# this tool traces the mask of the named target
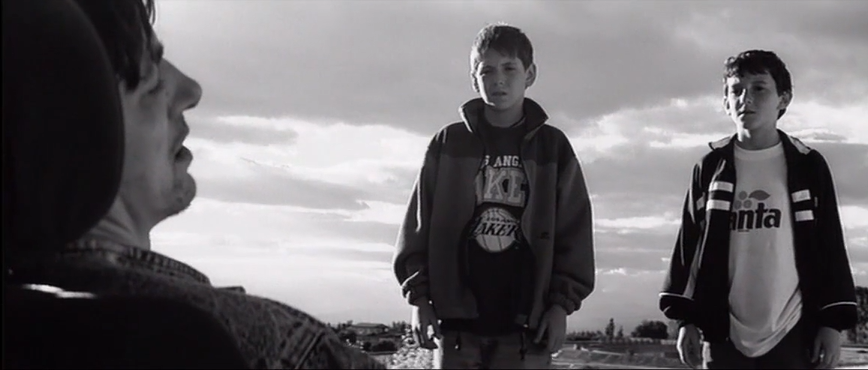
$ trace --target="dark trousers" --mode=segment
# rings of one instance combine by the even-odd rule
[[[765,354],[755,358],[747,357],[738,350],[729,339],[718,342],[703,342],[703,367],[707,369],[812,369],[816,366],[811,362],[810,352],[815,336],[816,330],[809,330],[801,320],[775,347]]]
[[[437,341],[438,348],[433,352],[433,369],[548,369],[552,363],[551,354],[545,346],[535,344],[531,342],[533,338],[530,334],[524,338],[518,333],[499,336],[483,336],[464,331],[443,330],[443,339]],[[523,357],[521,352],[525,352]]]

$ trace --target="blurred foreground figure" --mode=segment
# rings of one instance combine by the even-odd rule
[[[149,232],[156,224],[187,209],[197,190],[188,168],[193,158],[183,143],[189,131],[183,112],[196,106],[202,94],[200,85],[163,58],[163,49],[152,28],[153,2],[138,0],[38,1],[42,4],[64,4],[68,11],[91,21],[87,31],[96,36],[104,50],[94,45],[80,45],[61,38],[69,32],[27,37],[6,31],[14,16],[7,10],[14,1],[4,1],[3,170],[3,245],[7,287],[13,283],[30,293],[69,298],[144,301],[185,318],[185,308],[215,330],[179,333],[173,342],[178,354],[216,351],[213,362],[163,364],[167,367],[215,368],[222,360],[223,368],[385,368],[382,364],[357,350],[344,345],[329,327],[306,314],[278,302],[248,295],[237,289],[216,289],[206,276],[186,264],[150,250]],[[7,53],[7,44],[16,38],[28,41],[31,47],[44,46],[45,50],[27,59],[25,54]],[[92,320],[92,331],[109,330],[126,319],[106,314],[106,321]],[[116,352],[142,353],[136,349],[105,344],[106,357],[124,357]],[[56,29],[22,17],[33,32]],[[149,362],[115,363],[119,367],[160,366]],[[206,349],[200,342],[210,342],[224,334],[231,345],[215,342]],[[141,334],[139,340],[169,341],[173,339]],[[129,330],[146,330],[143,326],[127,322]],[[109,67],[107,73],[89,70],[101,65]],[[74,54],[79,60],[61,60],[65,54]],[[128,321],[145,320],[139,316],[129,316]],[[179,329],[193,319],[175,323]]]

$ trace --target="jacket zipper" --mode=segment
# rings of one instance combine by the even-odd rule
[[[527,146],[531,139],[544,124],[544,123],[529,132],[522,138],[522,142],[520,144],[520,154],[522,165],[522,170],[524,173],[527,185],[527,191],[525,200],[525,204],[523,208],[521,220],[519,227],[521,233],[533,253],[533,249],[529,246],[532,238],[528,237],[525,230],[525,220],[527,216],[527,211],[526,213],[527,206],[530,202],[531,192],[531,180],[526,169],[526,155]]]
[[[469,281],[470,275],[470,267],[469,254],[467,250],[470,235],[473,231],[473,218],[470,219],[465,227],[462,239],[463,247],[462,246],[461,251],[463,262],[463,273],[465,281]],[[474,177],[474,213],[471,217],[475,216],[475,209],[478,205],[478,201],[476,192],[477,190],[475,180],[476,176],[485,176],[485,172],[480,170],[483,168],[486,152],[485,143],[479,135],[479,133],[471,131],[476,141],[477,139],[480,149],[481,147],[481,153]],[[485,179],[482,179],[484,184]]]

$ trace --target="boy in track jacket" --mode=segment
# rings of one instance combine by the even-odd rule
[[[564,132],[547,124],[547,115],[537,103],[525,96],[525,90],[533,84],[536,74],[531,43],[521,30],[507,25],[494,25],[483,28],[475,39],[471,53],[472,86],[482,97],[471,100],[460,107],[462,121],[445,126],[431,140],[418,176],[398,238],[394,262],[395,274],[409,303],[414,307],[412,327],[421,345],[434,350],[435,368],[548,368],[552,354],[564,344],[566,317],[580,308],[582,301],[592,292],[595,280],[591,205],[580,165]],[[431,326],[436,342],[428,335]]]
[[[659,304],[666,317],[679,321],[678,350],[684,362],[693,367],[741,369],[773,368],[834,368],[840,356],[840,331],[854,327],[857,319],[854,285],[843,236],[832,175],[823,155],[776,128],[777,121],[785,112],[792,98],[791,78],[786,66],[773,52],[750,49],[726,60],[724,76],[724,107],[736,126],[735,135],[710,144],[711,150],[695,166],[684,205],[682,223]]]

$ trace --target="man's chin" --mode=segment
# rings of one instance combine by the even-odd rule
[[[196,195],[197,191],[197,186],[195,181],[192,176],[186,175],[190,177],[185,179],[184,184],[179,186],[177,189],[177,195],[172,208],[169,213],[169,217],[177,215],[188,209]]]

